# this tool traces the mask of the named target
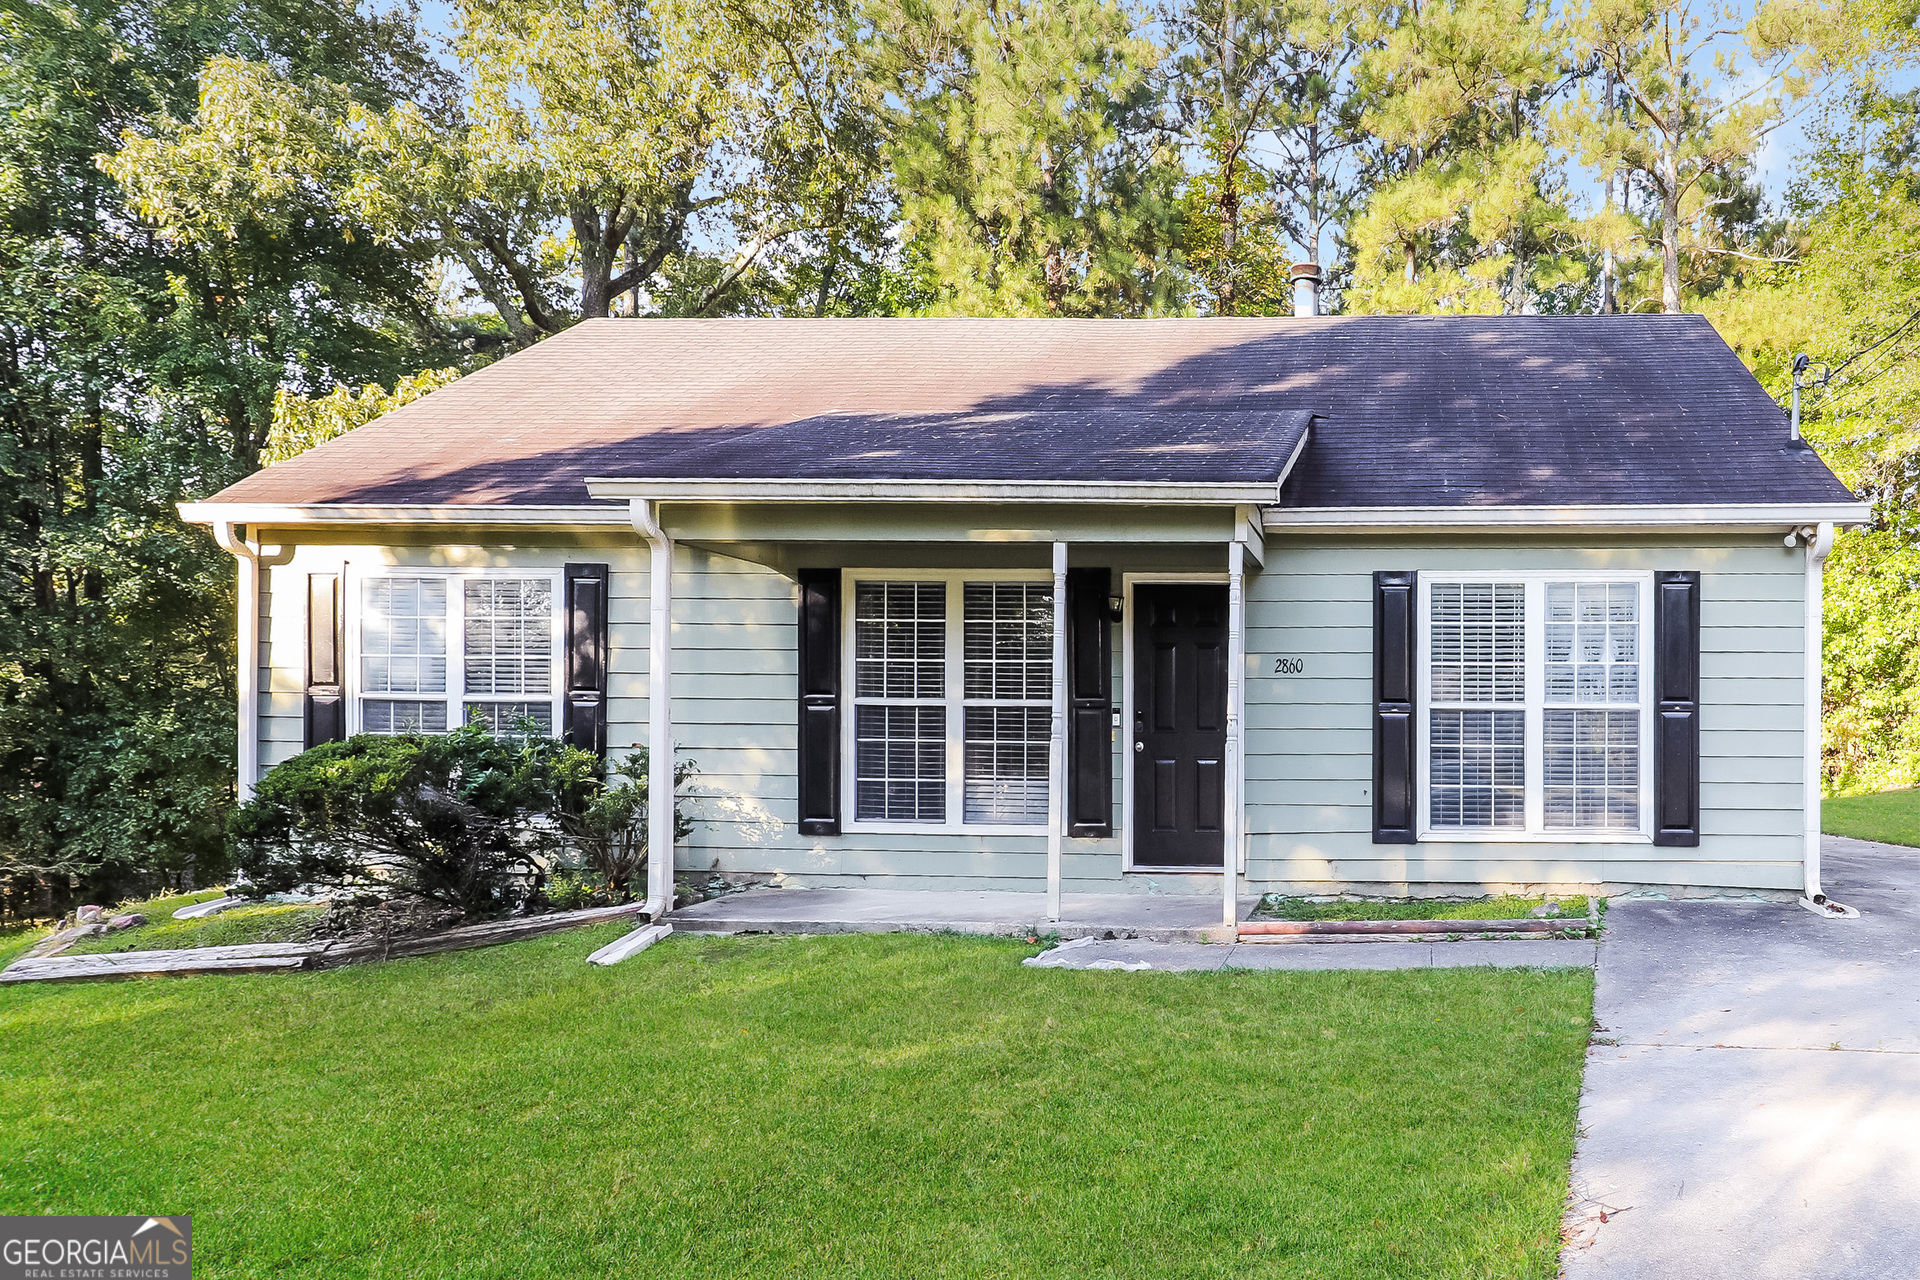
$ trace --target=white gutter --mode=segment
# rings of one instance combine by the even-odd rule
[[[237,794],[241,804],[250,799],[258,777],[259,751],[258,705],[259,701],[259,548],[236,535],[232,520],[214,520],[211,529],[217,544],[236,558],[238,570],[237,715]]]
[[[673,542],[658,523],[657,512],[648,499],[636,497],[630,502],[629,515],[633,527],[647,540],[650,550],[649,594],[650,598],[648,696],[649,725],[648,742],[648,897],[644,911],[656,924],[673,906],[675,851],[675,752],[671,716],[671,614],[673,563]]]
[[[1804,663],[1803,786],[1804,835],[1803,860],[1805,896],[1802,904],[1821,916],[1850,917],[1859,914],[1853,909],[1829,901],[1822,891],[1821,840],[1821,795],[1823,768],[1823,699],[1822,692],[1824,621],[1823,596],[1824,565],[1833,545],[1835,533],[1832,523],[1822,522],[1815,528],[1802,529],[1799,534],[1805,545],[1805,622],[1803,636]]]
[[[887,480],[883,481],[844,481],[813,479],[670,479],[591,477],[584,482],[594,498],[631,498],[643,495],[657,501],[721,502],[772,501],[803,503],[878,502],[977,503],[1106,503],[1210,506],[1276,502],[1284,470],[1279,481],[1254,484],[1189,484],[1156,482]]]
[[[188,523],[239,522],[252,526],[318,524],[478,525],[625,526],[629,513],[617,506],[521,506],[497,504],[372,505],[366,504],[296,504],[196,502],[177,504],[181,518]]]
[[[1048,765],[1047,908],[1050,923],[1061,920],[1063,839],[1067,812],[1065,800],[1066,774],[1067,662],[1066,636],[1067,618],[1066,584],[1068,543],[1055,540],[1053,547],[1053,618],[1051,718]]]
[[[1617,505],[1293,508],[1268,508],[1262,515],[1267,530],[1319,531],[1389,530],[1407,528],[1477,530],[1567,528],[1657,529],[1681,526],[1701,528],[1794,527],[1825,522],[1837,525],[1869,523],[1872,509],[1866,503],[1831,503],[1827,504],[1621,504]]]

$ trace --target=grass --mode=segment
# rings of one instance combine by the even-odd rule
[[[222,890],[204,890],[122,904],[113,908],[114,913],[137,912],[148,916],[148,924],[83,940],[62,953],[70,955],[148,950],[166,950],[255,943],[304,940],[307,926],[325,910],[316,904],[264,904],[232,908],[212,916],[176,921],[171,914],[179,908],[225,896]]]
[[[1553,1277],[1591,1007],[1587,970],[1140,974],[1022,969],[1029,946],[966,936],[671,939],[610,970],[582,963],[617,925],[478,951],[319,973],[0,989],[0,1214],[192,1213],[204,1277],[820,1277]]]
[[[0,969],[4,968],[48,934],[51,930],[43,923],[17,923],[0,926]]]
[[[1874,841],[1920,847],[1920,790],[1900,790],[1824,800],[1821,807],[1822,828],[1827,833]]]
[[[1475,920],[1527,918],[1535,908],[1544,905],[1545,897],[1496,896],[1464,901],[1407,900],[1384,902],[1358,901],[1319,902],[1279,895],[1267,895],[1254,913],[1254,918],[1293,921],[1330,920]],[[1586,918],[1589,900],[1583,895],[1572,895],[1555,899],[1560,905],[1559,916]]]

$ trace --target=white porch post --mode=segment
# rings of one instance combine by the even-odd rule
[[[237,762],[237,795],[242,804],[250,799],[258,779],[259,759],[258,703],[259,699],[259,569],[258,549],[236,535],[232,521],[217,520],[212,523],[213,536],[220,547],[234,556],[238,565]]]
[[[1226,759],[1226,791],[1223,862],[1223,925],[1230,937],[1237,926],[1237,899],[1239,864],[1244,823],[1242,770],[1243,748],[1243,711],[1245,648],[1244,622],[1245,614],[1244,585],[1245,544],[1237,537],[1228,546],[1229,613]]]
[[[672,908],[674,887],[675,757],[671,713],[671,685],[673,542],[658,522],[656,509],[650,499],[634,498],[629,506],[633,525],[647,540],[650,550],[649,594],[650,598],[648,696],[649,709],[648,758],[649,811],[648,816],[648,896],[645,911],[656,922]]]
[[[1047,909],[1049,922],[1059,922],[1062,913],[1061,896],[1063,838],[1066,819],[1066,731],[1067,699],[1066,640],[1067,618],[1066,583],[1068,543],[1056,540],[1053,544],[1053,625],[1051,711],[1048,763],[1047,863]]]

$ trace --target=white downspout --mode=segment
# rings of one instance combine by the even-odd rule
[[[1244,584],[1245,545],[1237,537],[1228,545],[1228,580],[1229,584],[1226,759],[1223,870],[1223,925],[1229,942],[1234,938],[1238,920],[1238,878],[1243,826],[1241,768],[1243,753],[1243,707],[1245,651],[1244,622],[1245,611]]]
[[[258,705],[259,701],[259,549],[235,533],[234,521],[216,519],[210,528],[218,545],[236,558],[238,568],[237,759],[237,794],[241,804],[250,799],[258,779],[259,749]]]
[[[658,522],[657,511],[651,499],[635,498],[630,501],[630,518],[635,529],[646,539],[650,549],[649,593],[650,597],[648,694],[649,712],[648,753],[649,818],[648,837],[648,895],[644,912],[657,923],[673,906],[675,826],[674,744],[671,715],[671,620],[673,561],[673,542]]]
[[[1067,622],[1066,584],[1068,544],[1062,541],[1053,542],[1053,601],[1052,690],[1048,766],[1047,862],[1047,909],[1049,922],[1058,923],[1062,914],[1062,859],[1067,807],[1065,803],[1066,774],[1067,662],[1066,634]]]
[[[1817,528],[1800,531],[1805,545],[1805,605],[1804,652],[1803,805],[1805,826],[1803,857],[1805,905],[1822,915],[1850,913],[1851,909],[1828,903],[1821,888],[1822,689],[1824,620],[1823,605],[1823,568],[1836,534],[1832,522],[1822,522]]]

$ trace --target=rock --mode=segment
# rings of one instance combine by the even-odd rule
[[[1561,913],[1561,904],[1555,900],[1549,900],[1540,906],[1533,908],[1528,914],[1533,918],[1557,918]]]
[[[145,925],[148,921],[146,915],[139,913],[130,913],[112,916],[107,922],[107,929],[116,931]]]
[[[97,905],[81,905],[76,912],[76,922],[82,924],[95,922],[106,915],[105,909]]]

